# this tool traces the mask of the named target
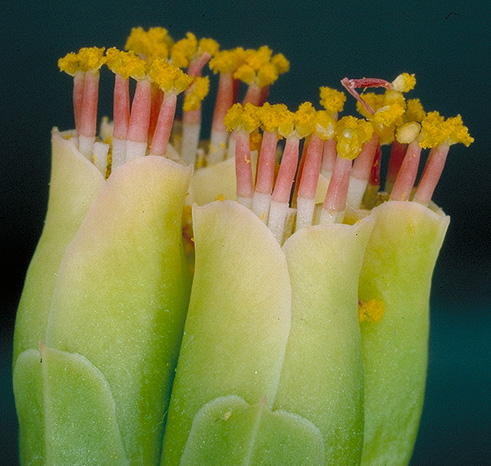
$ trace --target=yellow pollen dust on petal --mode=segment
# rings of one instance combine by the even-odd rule
[[[324,87],[320,87],[320,104],[328,111],[332,113],[337,113],[343,110],[344,104],[346,100],[346,96],[344,93],[328,87],[322,86]]]
[[[407,104],[405,114],[404,112],[403,118],[405,122],[421,122],[426,116],[426,112],[425,112],[421,103],[419,99],[416,98],[407,100]]]
[[[199,40],[198,47],[198,53],[199,55],[203,55],[205,53],[209,53],[210,56],[213,57],[219,52],[219,45],[217,41],[213,39],[209,38],[202,38]]]
[[[373,299],[359,304],[358,313],[359,322],[371,322],[376,323],[380,322],[384,314],[385,310],[385,303],[380,300]]]
[[[189,111],[198,109],[203,99],[205,98],[209,91],[209,79],[206,75],[206,77],[196,77],[190,89],[190,91],[185,97],[183,108],[184,111]]]
[[[337,154],[341,157],[350,160],[355,159],[360,153],[364,143],[368,142],[371,138],[373,134],[373,126],[370,122],[351,116],[345,116],[339,120],[336,127],[335,138],[337,144],[336,147]]]
[[[226,127],[227,131],[240,130],[250,133],[258,128],[260,124],[259,115],[257,109],[259,108],[247,102],[244,106],[239,103],[235,103],[228,111],[224,119],[224,123]]]
[[[178,94],[182,92],[193,82],[193,78],[185,73],[177,67],[168,63],[166,60],[157,57],[152,63],[149,69],[148,75],[164,92]]]
[[[139,57],[133,52],[127,52],[119,50],[113,47],[106,51],[106,66],[112,71],[120,75],[125,79],[131,77],[134,79],[139,80],[144,77],[146,70],[146,64],[145,60]]]
[[[396,77],[396,78],[392,83],[394,90],[401,92],[407,93],[415,87],[416,83],[416,79],[414,74],[403,73]]]
[[[315,132],[321,139],[325,140],[329,140],[333,138],[335,133],[336,127],[336,121],[333,116],[332,113],[325,110],[321,110],[316,112],[315,119]]]
[[[187,31],[186,37],[176,42],[173,46],[170,53],[171,63],[175,66],[180,68],[184,68],[188,66],[192,58],[196,56],[198,44],[196,37],[193,33]]]

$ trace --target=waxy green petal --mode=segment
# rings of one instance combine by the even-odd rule
[[[380,322],[361,322],[361,326],[365,379],[365,442],[362,461],[362,465],[388,464],[396,466],[408,464],[411,456],[422,410],[427,369],[429,321],[429,297],[433,269],[449,223],[449,217],[413,202],[399,202],[389,201],[372,210],[370,216],[375,216],[376,221],[367,249],[360,277],[359,296],[361,301],[380,300],[385,304],[385,312]]]
[[[29,267],[17,315],[14,342],[14,363],[21,352],[31,348],[37,349],[40,341],[45,341],[47,324],[58,270],[67,246],[74,236],[98,193],[105,183],[103,176],[75,147],[71,141],[65,139],[55,127],[52,134],[52,166],[48,207],[44,229]]]
[[[352,226],[339,224],[306,228],[296,233],[287,240],[283,247],[287,259],[292,288],[292,324],[278,391],[274,407],[297,413],[310,421],[322,431],[326,455],[325,465],[350,465],[359,463],[362,449],[364,424],[363,409],[363,364],[361,354],[361,341],[358,317],[358,280],[366,247],[373,225],[373,219],[365,219]]]
[[[252,406],[239,397],[232,395],[215,399],[204,405],[194,418],[192,428],[179,466],[217,466],[255,465],[272,466],[318,466],[324,462],[324,451],[321,433],[313,424],[297,415],[281,411],[271,412],[264,400]]]
[[[219,396],[236,395],[253,405],[265,398],[269,407],[273,402],[278,384],[290,327],[291,290],[285,255],[269,230],[251,211],[231,200],[194,208],[194,237],[196,248],[196,266],[190,303],[166,428],[162,461],[162,465],[174,465],[179,463],[194,417],[205,404]]]
[[[36,466],[75,465],[95,465],[122,466],[128,465],[119,429],[116,421],[114,401],[109,387],[101,372],[82,356],[51,349],[42,346],[40,351],[32,349],[24,352],[19,356],[14,372],[14,387],[20,423],[20,449],[21,463]]]
[[[60,268],[54,294],[47,336],[47,345],[63,351],[80,353],[103,373],[111,389],[115,401],[117,420],[131,464],[155,464],[160,453],[162,422],[167,406],[188,302],[189,270],[182,251],[181,216],[190,176],[190,170],[161,157],[146,157],[133,160],[115,171],[99,194],[67,251]]]

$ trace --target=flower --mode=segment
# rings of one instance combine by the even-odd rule
[[[45,227],[27,275],[17,317],[14,347],[14,388],[19,419],[22,464],[40,463],[139,465],[253,464],[408,464],[422,409],[427,361],[429,296],[432,271],[450,219],[431,201],[451,144],[473,142],[460,116],[446,119],[435,112],[426,113],[417,99],[405,100],[417,80],[406,72],[391,82],[381,79],[342,79],[343,86],[358,100],[361,117],[341,116],[346,95],[329,87],[320,88],[320,110],[306,101],[294,112],[284,105],[265,102],[272,82],[290,68],[287,59],[264,46],[257,49],[220,50],[217,42],[189,34],[175,42],[164,28],[134,28],[125,49],[84,49],[60,59],[60,69],[74,76],[74,131],[52,131],[53,160],[49,205]],[[104,120],[96,137],[98,81],[104,64],[115,74],[113,121]],[[214,83],[203,74],[206,66],[219,76],[210,140],[201,138],[201,103]],[[380,167],[385,162],[381,146],[391,144],[385,190],[380,193]],[[422,149],[431,148],[422,177],[416,182]],[[357,93],[359,87],[383,87],[384,93]],[[240,81],[248,85],[242,102],[238,102]],[[137,82],[130,106],[130,78]]]

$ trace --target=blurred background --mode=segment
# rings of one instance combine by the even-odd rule
[[[191,30],[199,37],[214,37],[224,48],[269,46],[276,52],[281,52],[291,61],[291,71],[273,84],[270,101],[286,103],[292,109],[307,100],[317,103],[319,85],[341,88],[339,81],[344,77],[380,77],[392,80],[403,71],[417,74],[417,90],[407,97],[419,97],[426,110],[438,109],[446,117],[460,113],[476,141],[469,149],[454,145],[434,199],[453,219],[434,276],[429,371],[426,400],[421,427],[411,465],[491,465],[491,260],[490,249],[491,227],[491,164],[490,99],[489,95],[491,3],[480,1],[438,1],[346,2],[341,0],[300,2],[247,1],[184,1],[67,1],[4,2],[0,8],[1,103],[0,108],[1,191],[0,242],[4,278],[1,282],[0,337],[0,464],[17,465],[17,424],[11,387],[11,349],[15,312],[28,264],[41,232],[47,203],[50,162],[50,131],[54,125],[63,130],[73,127],[71,96],[72,79],[57,70],[58,58],[83,46],[123,46],[131,27],[164,26],[178,40]],[[113,77],[103,72],[99,113],[111,115]]]

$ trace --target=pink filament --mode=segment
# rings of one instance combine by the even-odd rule
[[[79,71],[74,75],[73,98],[74,115],[75,123],[75,127],[78,135],[80,133],[80,124],[83,96],[84,90],[85,72]]]
[[[323,205],[323,209],[324,209],[330,212],[341,212],[345,210],[350,177],[352,162],[351,160],[342,158],[338,156],[335,162],[332,175]]]
[[[370,175],[373,163],[376,155],[378,144],[378,136],[374,133],[370,141],[363,145],[363,147],[360,153],[354,162],[351,174],[352,177],[362,180],[369,180]]]
[[[409,200],[417,175],[421,152],[421,148],[416,140],[409,144],[403,161],[392,190],[390,198],[391,200],[400,201],[405,201]]]
[[[290,198],[292,186],[294,181],[298,163],[299,149],[299,137],[291,136],[287,138],[278,174],[272,195],[272,201],[280,203],[288,203]]]
[[[305,158],[305,162],[302,170],[298,192],[298,196],[303,198],[314,199],[315,197],[320,168],[322,159],[323,143],[322,139],[318,135],[314,133],[311,137],[307,150]]]
[[[225,132],[226,128],[224,124],[224,118],[227,112],[233,104],[234,100],[234,83],[231,72],[224,73],[220,73],[218,88],[212,124],[212,130]]]
[[[172,93],[165,93],[162,102],[152,141],[150,154],[162,156],[166,154],[174,120],[177,100],[177,96]]]
[[[419,184],[413,199],[416,202],[426,205],[430,202],[437,184],[441,176],[449,150],[449,144],[442,144],[431,150]]]
[[[211,57],[209,53],[205,52],[200,57],[195,59],[190,62],[187,72],[188,75],[195,77],[201,77],[203,67],[207,64]],[[186,111],[183,111],[183,122],[191,124],[197,124],[201,123],[201,117],[202,109],[201,111],[201,104],[198,109]],[[191,92],[191,88],[189,88],[184,91],[185,96]]]
[[[85,73],[85,78],[84,82],[82,103],[79,116],[80,116],[80,135],[88,137],[94,137],[97,129],[97,109],[98,99],[99,77],[99,71],[89,71]]]
[[[336,141],[333,139],[331,139],[324,142],[322,161],[321,168],[323,172],[332,172],[336,158]]]
[[[251,163],[249,139],[249,134],[244,131],[234,131],[234,135],[236,143],[235,150],[235,162],[237,185],[237,198],[252,198],[253,194],[252,170]]]
[[[255,190],[260,193],[267,194],[271,194],[273,188],[275,163],[276,159],[276,152],[278,137],[275,132],[268,131],[264,131],[261,145],[260,154],[258,161],[257,177]]]
[[[251,83],[248,87],[242,103],[244,106],[246,103],[250,103],[256,106],[260,106],[261,94],[261,89],[257,84],[253,83]]]
[[[120,139],[126,139],[128,130],[130,113],[129,81],[130,80],[124,78],[120,75],[115,73],[114,99],[113,106],[113,123],[114,121],[113,137]]]
[[[404,158],[404,156],[407,150],[407,144],[400,143],[396,140],[394,140],[391,147],[387,172],[386,183],[386,190],[390,191],[396,179]]]
[[[151,84],[148,80],[144,79],[137,82],[135,93],[132,103],[128,131],[127,139],[131,141],[140,142],[146,142],[148,139],[148,135],[150,116],[150,112],[152,101],[152,93]]]

